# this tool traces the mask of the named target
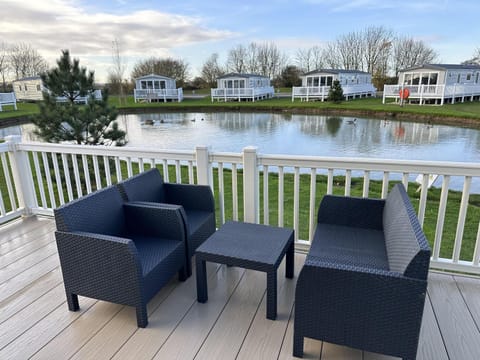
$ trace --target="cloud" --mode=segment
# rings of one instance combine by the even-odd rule
[[[74,56],[111,56],[111,47],[113,39],[118,39],[124,56],[137,56],[161,54],[167,54],[173,47],[182,46],[194,43],[222,40],[233,36],[231,32],[222,30],[212,29],[204,26],[200,17],[187,16],[153,10],[140,10],[122,14],[114,14],[103,12],[93,12],[79,6],[77,2],[66,0],[38,0],[26,3],[13,0],[2,0],[0,38],[9,43],[25,42],[30,44],[47,57],[53,56],[58,57],[61,49],[69,49]]]

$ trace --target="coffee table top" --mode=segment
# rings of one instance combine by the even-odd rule
[[[294,235],[293,229],[241,222],[229,221],[223,225],[202,244],[197,248],[196,252],[205,255],[221,256],[226,258],[239,259],[273,265],[278,263],[280,258],[286,251],[288,247],[293,241]]]

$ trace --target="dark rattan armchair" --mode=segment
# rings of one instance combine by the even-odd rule
[[[79,309],[78,295],[136,307],[137,323],[139,327],[145,327],[148,322],[146,303],[178,272],[181,281],[186,279],[186,263],[185,255],[186,237],[180,207],[161,208],[126,204],[117,188],[113,186],[95,192],[55,209],[55,217],[57,230],[55,234],[69,309],[74,312]]]
[[[416,358],[417,349],[426,293],[430,253],[430,249],[408,197],[403,186],[399,184],[394,187],[386,200],[365,199],[335,196],[325,196],[319,208],[317,226],[311,248],[298,278],[295,297],[294,341],[294,356],[303,357],[303,337],[307,337],[378,353],[412,359]]]
[[[182,206],[182,217],[187,235],[187,248],[186,252],[188,277],[191,275],[191,259],[197,247],[211,235],[215,232],[216,228],[215,219],[215,207],[213,194],[211,188],[205,185],[177,184],[164,182],[162,176],[157,169],[152,169],[134,176],[118,184],[120,190],[125,201],[137,203],[144,202],[152,206],[154,202],[158,207],[168,208],[172,204],[178,205]]]

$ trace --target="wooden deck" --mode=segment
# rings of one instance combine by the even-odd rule
[[[135,309],[128,307],[80,297],[80,312],[68,312],[53,232],[55,227],[52,218],[31,218],[19,220],[0,227],[0,359],[197,359],[292,359],[293,307],[296,278],[292,280],[285,279],[283,266],[279,269],[278,308],[278,320],[272,321],[265,319],[265,273],[208,264],[209,288],[209,301],[205,304],[196,303],[195,275],[182,284],[174,278],[149,304],[149,326],[144,329],[136,328]],[[480,279],[435,273],[431,273],[419,348],[418,359],[457,359],[461,360],[480,359]],[[305,346],[305,359],[358,359],[368,360],[393,358],[306,339]],[[303,263],[304,255],[296,254],[296,276]]]

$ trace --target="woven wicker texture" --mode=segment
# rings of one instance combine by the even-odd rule
[[[181,279],[186,279],[186,236],[179,205],[168,209],[129,204],[125,204],[117,188],[112,186],[93,193],[55,209],[55,217],[57,226],[56,239],[69,309],[74,311],[79,309],[78,299],[79,295],[136,307],[138,326],[145,327],[148,322],[146,308],[147,302],[178,272]]]
[[[204,302],[208,300],[205,261],[227,264],[253,270],[267,272],[267,319],[276,319],[277,311],[277,270],[285,254],[286,256],[286,278],[293,278],[294,258],[293,254],[294,250],[293,244],[294,234],[292,229],[275,227],[263,225],[231,221],[226,223],[197,248],[196,255],[197,285],[197,297],[199,302]]]
[[[177,205],[182,207],[181,212],[185,230],[187,234],[186,258],[188,266],[187,271],[189,276],[191,273],[191,260],[196,248],[215,232],[216,227],[215,220],[215,207],[213,194],[209,186],[199,185],[176,184],[164,183],[162,176],[157,169],[151,169],[147,171],[134,176],[118,184],[117,185],[125,201],[148,204],[149,203],[156,203],[158,207],[163,207],[167,208],[171,205]]]
[[[396,185],[386,201],[328,196],[327,201],[322,201],[319,211],[319,219],[332,221],[318,224],[311,249],[298,278],[295,296],[294,356],[302,357],[304,337],[308,337],[379,353],[415,360],[427,285],[425,275],[428,271],[430,252],[411,205],[402,185]],[[395,234],[398,224],[409,229],[402,228],[399,234]],[[354,210],[355,215],[343,213]],[[387,232],[391,243],[386,242]],[[378,228],[379,223],[388,228]],[[353,224],[345,223],[349,218]],[[345,204],[351,200],[353,205]],[[322,207],[328,204],[328,210]],[[365,209],[360,205],[365,202]]]

